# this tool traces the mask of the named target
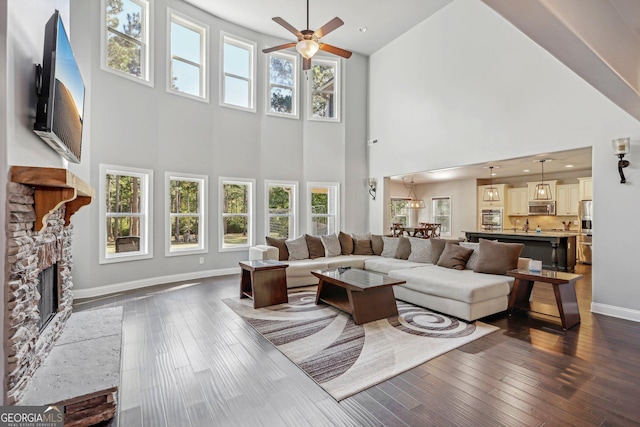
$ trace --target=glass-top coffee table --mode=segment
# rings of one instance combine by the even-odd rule
[[[352,315],[354,323],[358,325],[385,318],[398,315],[395,297],[391,286],[405,283],[405,281],[393,279],[383,274],[352,268],[346,269],[339,268],[335,269],[314,270],[310,273],[319,278],[319,282],[316,297],[316,305],[321,301],[335,307]]]

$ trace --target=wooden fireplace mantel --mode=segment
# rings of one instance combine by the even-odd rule
[[[35,231],[39,231],[47,227],[47,217],[62,205],[66,203],[65,225],[69,225],[71,216],[83,206],[90,204],[96,192],[91,186],[69,171],[61,168],[51,168],[16,166],[11,166],[11,181],[26,185],[33,186],[35,190],[34,201],[36,216]]]

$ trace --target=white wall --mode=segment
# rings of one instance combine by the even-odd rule
[[[427,208],[421,211],[419,217],[419,221],[429,222],[433,222],[433,215],[431,203],[431,197],[451,197],[451,237],[465,237],[464,231],[472,231],[476,229],[476,210],[468,208],[476,204],[477,183],[475,179],[468,180],[445,181],[436,183],[424,184],[416,186],[416,192],[419,199],[425,200]]]
[[[379,143],[369,149],[370,175],[381,179],[385,176],[470,164],[588,146],[593,146],[593,169],[595,209],[597,220],[594,241],[593,292],[594,310],[640,320],[640,288],[633,285],[636,275],[633,270],[637,232],[637,212],[640,208],[640,199],[638,190],[640,155],[640,123],[618,107],[478,0],[457,0],[370,57],[370,97],[369,138],[377,138]],[[626,171],[628,183],[621,186],[617,177],[616,160],[611,151],[611,138],[632,137],[631,165]],[[369,215],[372,232],[382,232],[384,209],[374,208]]]
[[[341,228],[350,231],[363,231],[367,228],[366,191],[364,184],[367,174],[365,143],[366,123],[366,102],[368,59],[357,54],[342,63],[343,78],[342,121],[338,123],[309,122],[305,119],[304,96],[300,100],[302,105],[300,121],[264,115],[266,54],[257,51],[257,114],[222,107],[218,105],[220,48],[220,30],[258,42],[258,49],[286,42],[271,38],[221,20],[183,2],[175,0],[157,0],[153,2],[154,27],[155,87],[138,84],[100,69],[100,1],[71,0],[72,13],[84,19],[72,22],[74,33],[84,34],[82,52],[90,56],[91,88],[91,182],[101,198],[98,167],[100,163],[154,169],[154,259],[103,265],[98,264],[98,228],[104,225],[98,216],[98,202],[88,208],[88,224],[75,232],[83,235],[74,240],[74,283],[81,296],[101,291],[94,288],[112,285],[140,286],[157,283],[158,277],[176,279],[183,275],[205,275],[237,268],[237,262],[248,258],[248,251],[219,253],[218,248],[218,176],[256,178],[256,243],[264,243],[264,179],[297,180],[300,185],[300,232],[306,232],[305,190],[307,181],[336,181],[340,183],[342,200]],[[164,258],[164,171],[184,172],[209,175],[209,254]],[[166,93],[166,7],[170,7],[210,26],[210,104]],[[198,263],[201,256],[205,258],[204,266]],[[301,74],[301,83],[307,82]]]

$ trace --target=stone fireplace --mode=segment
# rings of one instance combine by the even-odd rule
[[[7,234],[7,260],[8,280],[5,297],[5,389],[7,405],[19,403],[32,377],[52,349],[72,311],[72,263],[71,248],[73,233],[70,217],[76,210],[90,202],[94,190],[64,169],[13,167],[7,194],[8,213]]]

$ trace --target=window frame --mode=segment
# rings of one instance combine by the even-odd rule
[[[165,172],[165,231],[166,235],[165,240],[165,256],[168,257],[208,253],[208,176],[184,173],[172,172]],[[199,183],[199,205],[198,214],[181,214],[171,212],[171,181],[190,181]],[[171,243],[172,234],[169,232],[174,216],[189,216],[193,217],[197,216],[199,225],[198,229],[199,243],[198,248],[173,249]]]
[[[174,9],[167,7],[167,24],[166,28],[167,38],[166,91],[172,94],[207,103],[210,101],[209,88],[209,58],[208,51],[210,27],[206,24],[192,18]],[[172,85],[173,67],[172,67],[174,59],[171,36],[172,36],[172,24],[174,23],[200,34],[200,64],[197,64],[184,58],[176,57],[179,61],[200,67],[200,95],[196,96],[179,90],[173,89]]]
[[[323,216],[328,217],[335,217],[335,228],[334,233],[338,233],[340,230],[340,217],[341,213],[340,208],[340,182],[307,182],[307,194],[306,192],[307,200],[306,206],[307,220],[307,233],[310,234],[313,227],[313,217]],[[331,214],[325,214],[321,215],[312,213],[312,208],[311,203],[312,199],[311,194],[312,189],[318,187],[333,188],[335,191],[335,198],[334,202],[335,208],[335,213]]]
[[[105,164],[100,164],[99,167],[100,172],[99,183],[101,191],[98,194],[102,193],[106,187],[106,174],[117,175],[134,176],[140,178],[140,187],[144,193],[141,199],[140,215],[141,219],[141,233],[140,246],[141,250],[136,252],[127,252],[119,254],[107,254],[106,249],[107,245],[106,221],[108,217],[120,216],[108,213],[106,204],[105,193],[100,197],[99,208],[99,212],[101,225],[99,228],[99,264],[106,264],[147,259],[153,258],[153,208],[153,170]]]
[[[311,121],[330,122],[338,123],[341,122],[341,100],[342,96],[341,91],[341,65],[342,61],[339,59],[332,59],[324,57],[320,57],[314,56],[312,63],[312,68],[317,65],[331,65],[335,66],[334,93],[335,114],[333,118],[313,117],[313,94],[314,92],[311,87],[312,79],[308,77],[306,86],[307,104],[307,120]]]
[[[298,224],[299,220],[298,209],[298,181],[272,180],[265,180],[265,185],[264,189],[265,193],[265,235],[270,236],[270,217],[287,216],[291,217],[290,234],[289,238],[292,239],[298,236]],[[274,215],[269,213],[269,191],[270,187],[283,187],[285,186],[293,188],[293,193],[291,198],[290,215]]]
[[[101,15],[100,68],[104,71],[150,87],[154,87],[154,50],[152,34],[153,34],[153,2],[149,0],[128,0],[140,6],[142,10],[141,20],[142,24],[143,41],[141,43],[141,77],[137,77],[119,70],[113,68],[108,65],[107,56],[107,45],[108,39],[107,34],[110,30],[106,22],[106,14],[107,0],[101,0]]]
[[[299,59],[298,61],[299,55],[286,53],[278,51],[279,52],[272,52],[267,55],[266,68],[266,82],[265,111],[266,115],[291,119],[299,119]],[[293,84],[292,88],[293,93],[292,100],[292,107],[293,113],[285,113],[273,112],[270,110],[271,104],[271,90],[272,86],[271,81],[271,56],[286,58],[284,59],[292,60],[294,65],[293,74]],[[275,85],[279,87],[285,87],[287,86]]]
[[[246,250],[250,247],[255,245],[255,188],[256,180],[252,178],[247,178],[225,177],[220,176],[218,180],[218,193],[219,198],[218,211],[218,232],[219,236],[218,240],[220,252],[227,252],[242,251]],[[231,215],[223,213],[224,205],[224,184],[249,185],[249,190],[248,213],[245,215],[248,217],[247,224],[247,244],[241,245],[225,246],[224,239],[224,219]],[[233,214],[234,216],[239,214]]]
[[[405,227],[407,224],[408,219],[408,215],[406,212],[407,207],[403,208],[405,209],[405,214],[403,215],[392,215],[394,210],[393,207],[394,202],[406,202],[411,200],[411,198],[405,197],[391,197],[390,200],[390,209],[389,213],[390,217],[390,221],[389,228],[391,229],[396,221],[395,222],[396,217],[404,218],[404,222],[399,222],[402,223]]]
[[[224,31],[220,31],[220,58],[219,105],[223,107],[230,108],[253,113],[257,113],[256,102],[256,79],[257,71],[256,67],[257,59],[257,43],[253,41],[239,37]],[[248,49],[250,62],[249,67],[249,72],[250,76],[247,79],[243,77],[230,74],[232,77],[249,81],[249,107],[245,107],[225,102],[225,78],[227,75],[224,70],[225,66],[224,59],[224,47],[227,42],[240,48]]]
[[[440,230],[440,235],[443,237],[448,237],[452,235],[452,200],[451,196],[435,196],[431,198],[431,215],[433,223],[437,223],[436,218],[436,207],[435,205],[437,201],[442,200],[448,200],[449,206],[449,212],[450,212],[448,216],[449,220],[449,229],[446,233],[442,227]],[[445,216],[444,214],[439,216]]]

